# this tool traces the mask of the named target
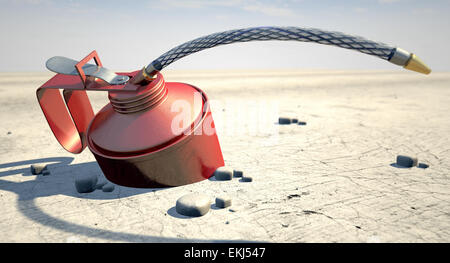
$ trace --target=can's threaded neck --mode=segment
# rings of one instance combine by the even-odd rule
[[[164,101],[167,96],[168,91],[165,85],[165,82],[161,74],[158,74],[155,79],[135,92],[110,92],[108,97],[113,108],[116,112],[127,114],[128,113],[133,113],[138,112],[152,108]]]

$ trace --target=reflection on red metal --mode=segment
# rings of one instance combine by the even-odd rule
[[[143,86],[128,83],[124,85],[110,85],[104,81],[84,74],[82,67],[93,58],[100,68],[101,63],[95,51],[75,65],[80,76],[57,74],[37,90],[37,98],[52,131],[59,142],[70,153],[81,153],[87,145],[95,157],[108,180],[120,185],[135,187],[162,187],[183,185],[200,181],[210,177],[216,168],[224,165],[223,159],[206,95],[199,89],[189,84],[165,82],[160,72],[153,81]],[[108,91],[110,102],[94,115],[86,90]],[[174,122],[181,112],[174,106],[179,102],[189,106],[182,123],[178,128],[181,132],[174,132],[173,128]],[[116,74],[132,77],[140,71]],[[63,97],[59,90],[63,89]]]

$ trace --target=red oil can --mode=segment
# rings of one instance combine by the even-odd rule
[[[162,74],[158,73],[151,82],[144,85],[135,85],[130,82],[123,85],[111,85],[100,79],[84,75],[83,67],[89,60],[94,59],[100,68],[101,63],[95,51],[76,65],[79,75],[57,74],[37,90],[38,101],[56,138],[65,149],[73,153],[80,153],[87,145],[94,155],[106,178],[116,184],[132,187],[157,187],[178,186],[193,183],[209,178],[217,168],[224,165],[223,157],[215,130],[207,96],[199,88],[183,83],[165,82]],[[95,115],[94,114],[85,90],[108,91],[110,102]],[[188,106],[181,112],[174,107],[178,102]],[[127,73],[117,73],[132,79],[139,71]],[[63,89],[63,97],[59,90]]]

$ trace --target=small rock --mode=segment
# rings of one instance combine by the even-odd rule
[[[214,173],[215,178],[220,181],[229,180],[231,180],[233,175],[233,169],[227,166],[223,166],[218,168],[217,168],[215,172]]]
[[[49,170],[48,169],[44,169],[42,173],[43,176],[47,176],[51,174]]]
[[[227,196],[218,196],[220,197],[216,197],[215,202],[216,207],[223,208],[225,208],[231,206],[232,202],[231,198]]]
[[[307,123],[303,121],[298,121],[298,125],[306,125]]]
[[[233,177],[242,177],[243,175],[243,171],[237,170],[233,170]]]
[[[252,182],[253,178],[252,180],[252,177],[243,176],[241,180],[243,182]]]
[[[417,166],[417,162],[418,162],[417,158],[408,156],[400,155],[398,155],[396,159],[396,164],[403,167],[410,167]]]
[[[8,135],[12,134],[12,132],[8,131],[7,134]]]
[[[102,188],[102,191],[105,192],[110,192],[114,191],[115,187],[113,184],[109,183],[105,184]]]
[[[179,214],[187,216],[196,217],[205,215],[210,210],[211,202],[210,197],[202,194],[196,193],[192,193],[183,196],[179,198],[176,202],[176,210]]]
[[[83,176],[79,176],[75,181],[75,186],[78,192],[81,193],[88,193],[94,191],[98,180],[97,176],[93,175],[81,175]]]
[[[282,125],[291,124],[291,120],[290,118],[280,117],[279,118],[278,123]]]
[[[47,168],[47,165],[41,164],[33,164],[30,166],[31,172],[34,175],[41,174],[44,170],[45,169]]]
[[[429,165],[424,163],[419,163],[417,167],[420,168],[425,169],[429,167]]]
[[[292,121],[290,122],[294,123],[298,123],[298,119],[294,118],[290,120]]]

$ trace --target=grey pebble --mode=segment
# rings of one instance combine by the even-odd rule
[[[290,120],[292,121],[290,122],[294,123],[298,123],[298,119],[294,118]]]
[[[253,181],[252,177],[243,176],[241,180],[243,182],[252,182]]]
[[[75,183],[76,190],[80,193],[88,193],[93,191],[97,188],[95,188],[98,179],[96,175],[83,175],[76,178]]]
[[[102,191],[105,192],[110,192],[114,191],[115,187],[113,184],[109,183],[105,184],[102,188]]]
[[[307,123],[303,121],[298,121],[298,125],[306,125]]]
[[[417,158],[408,156],[400,155],[398,155],[396,159],[396,164],[403,167],[410,167],[417,166],[418,160]]]
[[[218,196],[220,197],[216,197],[215,202],[216,207],[223,208],[225,208],[231,206],[232,202],[231,198],[227,196]]]
[[[31,173],[34,175],[41,174],[47,167],[47,165],[41,164],[32,164],[30,167]]]
[[[227,166],[223,166],[218,168],[217,168],[215,172],[214,173],[215,178],[220,181],[229,180],[231,180],[233,175],[233,169]]]
[[[292,123],[290,122],[292,122],[290,118],[280,117],[279,118],[278,123],[283,125],[290,124]]]
[[[233,177],[242,177],[243,175],[243,171],[237,170],[233,170]]]
[[[8,131],[7,134],[8,135],[12,134],[12,132]]]
[[[419,163],[417,167],[420,168],[425,169],[429,167],[429,165],[424,163]]]
[[[182,215],[194,217],[204,216],[210,210],[211,202],[210,197],[202,194],[196,193],[190,193],[192,194],[187,194],[179,198],[176,202],[176,212]]]

